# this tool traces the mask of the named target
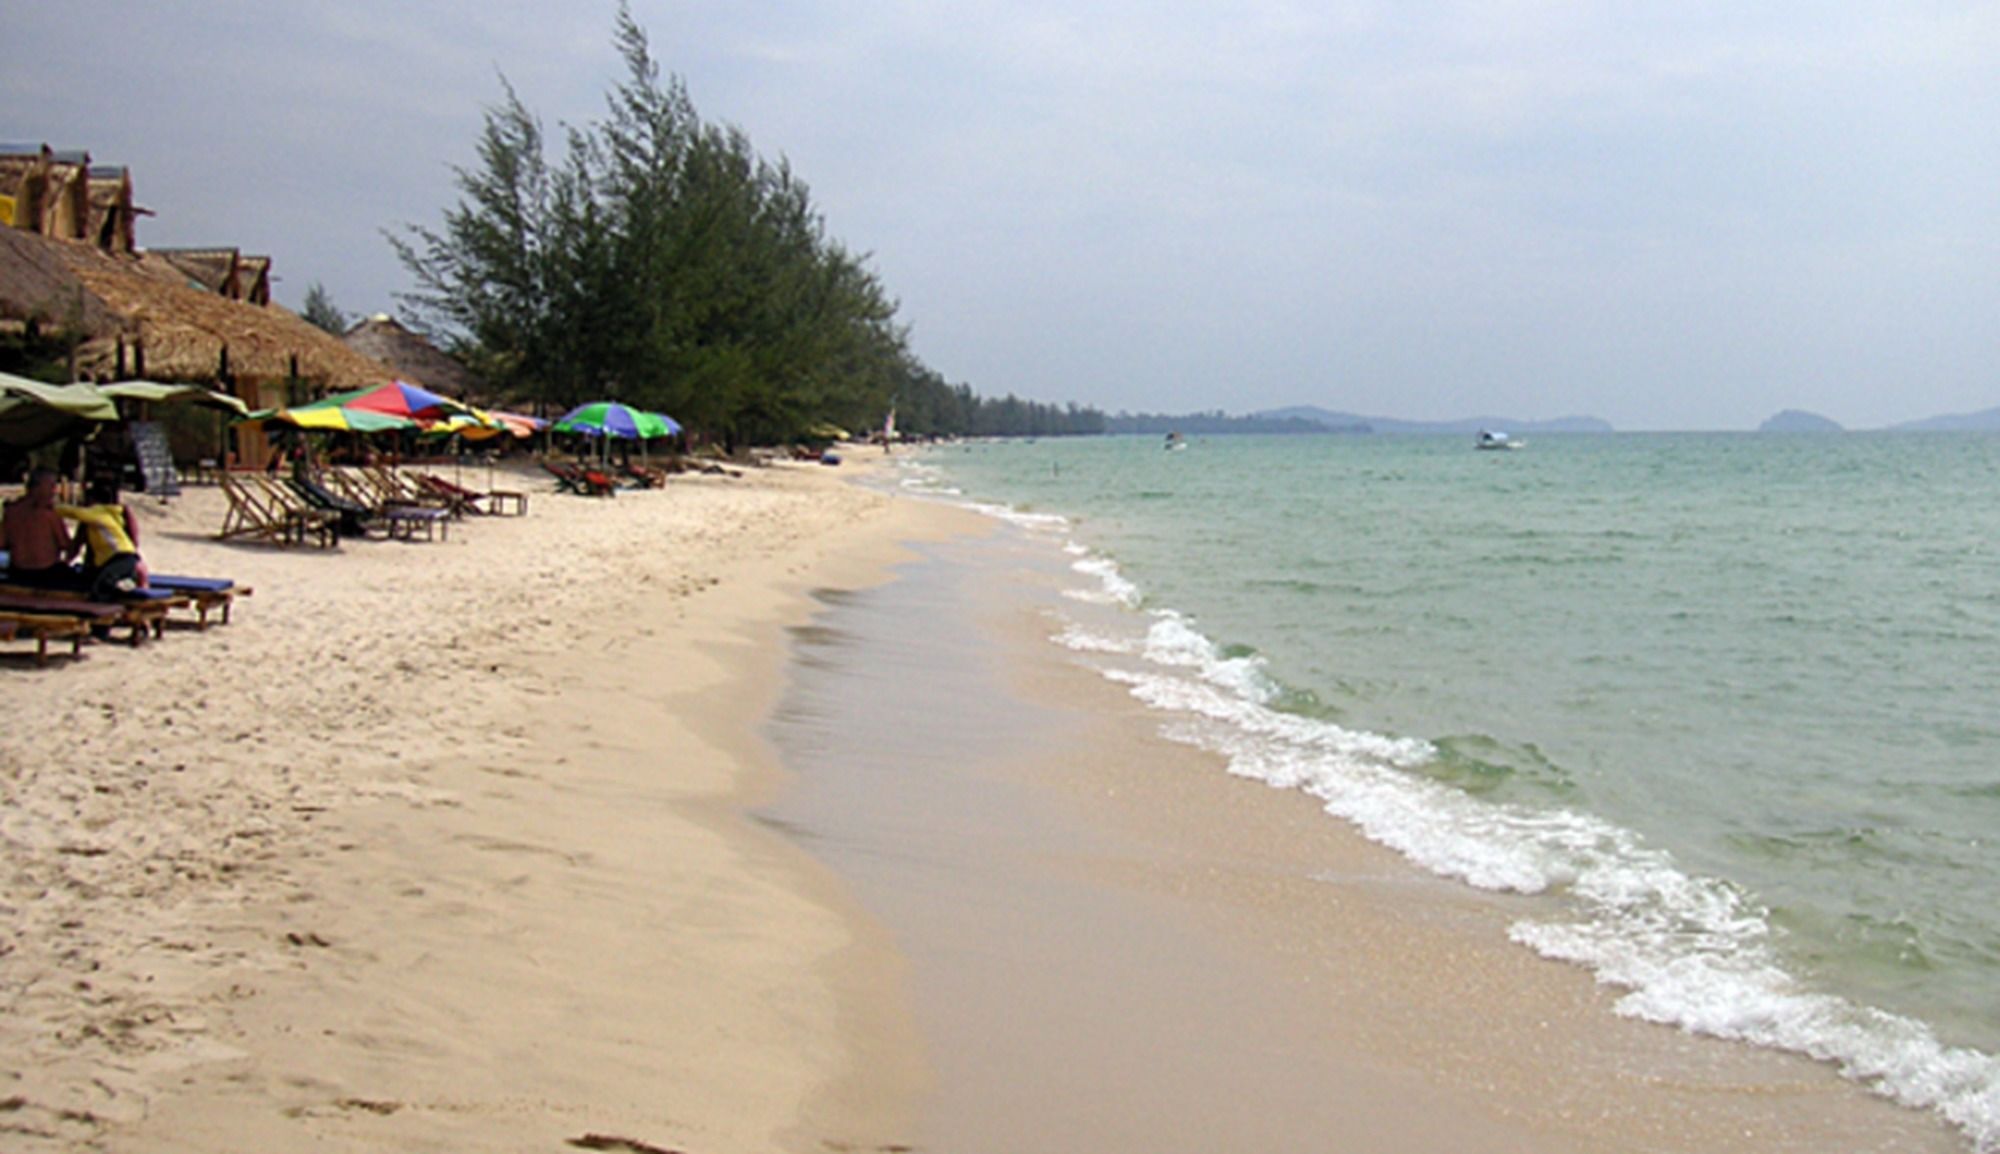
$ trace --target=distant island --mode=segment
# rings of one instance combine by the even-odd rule
[[[1370,432],[1366,427],[1331,429],[1319,423],[1298,418],[1272,418],[1259,415],[1233,416],[1217,410],[1185,414],[1121,413],[1105,418],[1104,431],[1109,434],[1148,435],[1156,436],[1176,432],[1186,435],[1242,434],[1249,435],[1321,435],[1333,432]]]
[[[1312,406],[1295,406],[1243,415],[1229,415],[1219,410],[1184,414],[1120,413],[1105,418],[1105,433],[1155,436],[1173,432],[1189,435],[1242,434],[1250,435],[1409,434],[1473,435],[1485,429],[1514,433],[1607,433],[1615,431],[1608,422],[1592,417],[1571,417],[1537,422],[1488,416],[1448,421],[1415,421],[1338,412]]]
[[[1609,422],[1591,416],[1572,416],[1546,420],[1524,420],[1494,416],[1484,416],[1442,421],[1418,421],[1366,416],[1328,410],[1314,406],[1294,406],[1252,414],[1253,418],[1271,420],[1302,420],[1323,426],[1326,431],[1366,431],[1395,434],[1474,435],[1483,430],[1505,431],[1511,434],[1536,433],[1608,433],[1616,431]]]
[[[1764,421],[1759,427],[1759,432],[1772,433],[1826,433],[1843,432],[1844,428],[1839,423],[1821,415],[1803,410],[1787,409],[1776,414]]]
[[[1966,414],[1943,415],[1889,426],[1892,431],[1991,431],[2000,430],[2000,407]]]

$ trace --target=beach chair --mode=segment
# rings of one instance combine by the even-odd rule
[[[220,624],[229,624],[234,599],[239,596],[249,596],[255,591],[249,587],[236,585],[233,581],[226,579],[154,574],[150,576],[151,587],[155,590],[182,596],[188,599],[199,614],[197,628],[205,630],[208,624],[210,610],[221,609]]]
[[[316,539],[329,549],[337,543],[334,515],[305,505],[296,493],[274,479],[259,473],[223,473],[219,481],[229,504],[218,538],[225,540],[240,538],[259,538],[285,545]]]
[[[525,515],[527,506],[527,494],[519,491],[497,489],[482,491],[464,487],[435,474],[416,474],[417,481],[448,499],[464,502],[468,511],[486,515]]]
[[[375,466],[364,471],[374,478],[390,503],[427,508],[450,509],[449,499],[422,485],[413,477],[389,466]]]
[[[612,479],[600,471],[562,463],[543,461],[543,468],[557,478],[558,491],[566,491],[589,496],[615,496],[616,486]]]
[[[626,462],[620,468],[622,474],[644,488],[650,489],[664,487],[666,480],[666,474],[663,470],[646,465]]]
[[[247,536],[282,539],[287,531],[283,514],[271,507],[263,495],[261,487],[251,485],[247,479],[250,475],[225,473],[219,474],[219,483],[229,503],[218,537],[225,540]]]
[[[315,477],[292,477],[287,483],[309,506],[334,514],[338,534],[350,537],[366,537],[373,528],[381,527],[379,511],[329,489]]]
[[[268,507],[277,513],[285,530],[282,540],[302,544],[315,541],[324,548],[337,547],[339,514],[332,511],[313,507],[284,480],[261,474],[249,474],[244,478],[250,486],[258,489]]]
[[[357,467],[346,467],[326,472],[329,478],[343,495],[374,510],[384,524],[389,538],[414,541],[420,531],[426,540],[448,538],[448,528],[444,523],[450,516],[448,511],[436,505],[409,504],[400,485],[391,480],[391,475],[382,470]]]
[[[41,614],[37,613],[0,610],[0,640],[32,639],[37,643],[36,662],[38,667],[46,666],[50,640],[69,639],[72,644],[72,657],[80,656],[83,640],[89,634],[90,625],[88,621],[74,616]]]
[[[92,601],[84,592],[0,585],[0,613],[41,617],[60,617],[81,621],[86,630],[124,627],[130,630],[128,641],[135,648],[148,638],[161,635],[165,616],[173,609],[189,604],[169,596],[146,597],[115,603]]]
[[[462,517],[467,514],[486,515],[488,511],[482,504],[484,495],[457,485],[432,474],[415,474],[411,479],[426,491],[444,503],[444,507],[455,517]]]

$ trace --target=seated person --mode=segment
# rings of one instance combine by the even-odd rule
[[[150,578],[138,552],[136,523],[129,510],[119,500],[115,485],[104,481],[92,482],[86,496],[87,506],[56,506],[59,513],[79,523],[74,545],[87,545],[88,549],[83,575],[87,591],[96,599],[112,599],[125,592],[148,587]]]
[[[40,588],[81,589],[81,576],[69,562],[78,549],[56,504],[57,473],[44,467],[32,470],[25,495],[4,505],[4,546],[10,554],[9,582]]]

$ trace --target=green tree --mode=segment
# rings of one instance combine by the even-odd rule
[[[349,319],[335,304],[330,294],[320,282],[316,281],[308,287],[300,315],[304,320],[325,331],[336,336],[343,335],[349,327]]]
[[[704,123],[679,78],[663,74],[629,9],[621,6],[614,31],[625,75],[609,92],[603,121],[566,130],[562,155],[551,162],[543,129],[503,77],[504,99],[485,113],[476,164],[455,172],[459,199],[436,228],[413,225],[389,238],[417,286],[402,296],[421,325],[452,338],[475,366],[515,399],[555,409],[606,396],[671,413],[693,433],[727,443],[786,441],[826,421],[857,429],[877,427],[896,399],[909,393],[939,432],[962,432],[981,415],[968,390],[955,394],[913,358],[893,301],[864,257],[831,240],[805,182],[784,162],[763,159],[740,128]]]

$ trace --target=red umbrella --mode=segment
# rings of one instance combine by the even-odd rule
[[[386,383],[326,398],[316,404],[378,413],[423,422],[435,421],[449,415],[469,411],[465,404],[399,379]]]

